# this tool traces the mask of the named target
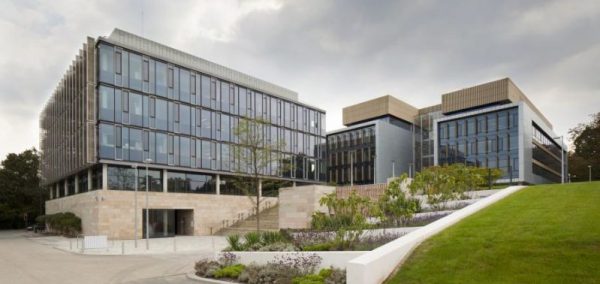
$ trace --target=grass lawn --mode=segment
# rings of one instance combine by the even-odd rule
[[[526,188],[467,218],[421,244],[407,260],[398,273],[389,279],[387,283],[600,283],[600,182],[559,185],[543,185]]]

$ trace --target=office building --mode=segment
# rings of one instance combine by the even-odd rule
[[[388,178],[405,172],[411,176],[414,172],[430,166],[458,163],[474,166],[501,169],[503,174],[498,183],[523,183],[530,184],[558,182],[565,178],[567,170],[566,159],[566,148],[561,138],[553,131],[551,123],[509,78],[505,78],[442,95],[442,104],[418,109],[390,96],[386,96],[344,108],[343,121],[347,128],[327,133],[328,182],[339,184],[350,184],[350,178],[356,184],[384,183]]]
[[[232,176],[244,175],[235,169],[238,162],[232,153],[241,146],[234,130],[242,120],[261,120],[265,142],[281,146],[270,154],[272,162],[262,170],[264,180],[276,180],[290,184],[322,183],[326,181],[326,172],[321,145],[325,145],[325,111],[298,101],[298,93],[124,31],[116,29],[108,37],[88,38],[55,90],[40,116],[40,147],[42,151],[42,173],[44,185],[49,189],[50,199],[46,205],[47,214],[70,211],[82,218],[84,234],[100,234],[115,238],[135,238],[146,232],[144,210],[149,209],[150,237],[169,236],[176,234],[195,235],[209,234],[222,226],[224,220],[231,220],[252,209],[252,205],[231,182]],[[143,197],[134,191],[145,191],[149,191],[149,204],[147,208]]]

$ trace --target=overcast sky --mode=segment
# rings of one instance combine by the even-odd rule
[[[0,2],[0,160],[7,154],[38,146],[38,121],[39,113],[87,36],[105,36],[117,27],[299,92],[300,100],[327,110],[327,130],[341,129],[341,109],[345,106],[389,94],[420,108],[440,103],[442,93],[509,76],[552,122],[557,133],[564,134],[578,123],[589,120],[589,115],[600,110],[600,1],[377,1],[195,1],[37,1],[19,0]]]

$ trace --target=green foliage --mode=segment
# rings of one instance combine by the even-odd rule
[[[293,278],[292,283],[295,284],[321,284],[325,283],[323,277],[319,275],[315,274],[308,274],[310,275],[306,275],[298,277]]]
[[[261,242],[263,245],[267,245],[276,243],[285,242],[286,240],[283,235],[279,232],[278,231],[276,232],[266,231],[261,233]]]
[[[401,185],[406,181],[408,175],[404,174],[398,178],[396,178],[389,183],[387,188],[378,201],[377,206],[377,212],[383,223],[387,223],[396,226],[404,225],[413,215],[421,210],[421,204],[418,199],[408,198],[406,193],[401,189]]]
[[[298,249],[293,244],[284,242],[274,242],[276,243],[271,243],[260,247],[259,251],[297,251]]]
[[[234,234],[226,237],[226,239],[229,245],[229,249],[233,251],[242,251],[244,250],[244,246],[241,244],[240,240],[240,236],[236,234]]]
[[[39,174],[40,162],[39,153],[34,149],[30,149],[18,154],[11,153],[1,162],[0,171],[0,229],[10,229],[23,228],[27,224],[31,224],[36,217],[44,214],[44,203],[47,199],[48,194],[45,189],[40,187],[40,183],[41,179]]]
[[[373,212],[374,208],[369,198],[360,196],[354,190],[348,198],[337,198],[336,193],[332,193],[324,196],[320,199],[320,205],[328,207],[328,214],[320,212],[315,212],[312,217],[311,224],[312,228],[322,230],[337,230],[341,228],[350,229],[364,229],[366,226],[366,216],[370,215]]]
[[[242,272],[245,268],[245,266],[241,264],[234,264],[236,265],[226,266],[214,272],[214,278],[224,278],[237,279]]]
[[[40,223],[46,223],[48,226],[50,231],[58,233],[69,236],[75,236],[81,232],[81,219],[74,214],[70,212],[63,213],[59,213],[48,215],[40,216],[35,220]]]
[[[336,244],[333,242],[323,242],[325,243],[320,243],[303,246],[302,249],[304,251],[329,251],[336,247]]]
[[[592,180],[596,180],[600,179],[600,111],[598,113],[591,115],[592,121],[585,123],[581,123],[577,126],[569,130],[570,137],[574,147],[574,152],[570,153],[568,162],[569,168],[569,172],[573,181],[588,181],[589,177],[589,170],[588,166],[591,166],[591,170]]]
[[[476,190],[487,185],[489,181],[492,183],[502,176],[502,172],[498,169],[491,169],[466,166],[463,164],[454,164],[445,166],[435,166],[424,169],[416,175],[409,187],[412,194],[421,193],[426,195],[428,203],[435,209],[442,209],[447,201],[458,199],[467,191]]]
[[[199,261],[195,263],[194,269],[196,270],[195,274],[200,277],[214,277],[214,273],[219,270],[220,270],[222,266],[219,262],[211,260],[205,259]]]

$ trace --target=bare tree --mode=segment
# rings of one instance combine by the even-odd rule
[[[271,175],[278,176],[288,167],[288,163],[283,163],[281,157],[280,150],[285,146],[285,142],[279,140],[277,135],[269,135],[270,123],[262,119],[258,118],[256,119],[240,119],[239,124],[232,130],[239,140],[238,145],[232,147],[233,164],[232,170],[237,173],[231,180],[234,186],[242,191],[251,200],[256,216],[256,227],[257,233],[260,229],[260,219],[259,215],[262,201],[264,200],[259,192],[259,185],[261,181]]]

